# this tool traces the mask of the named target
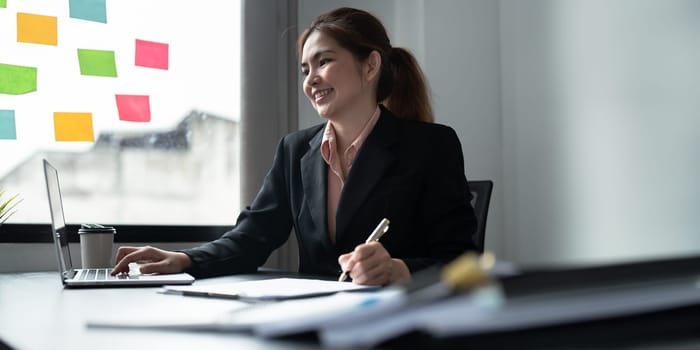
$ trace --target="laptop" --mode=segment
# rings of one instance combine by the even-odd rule
[[[60,189],[57,169],[44,158],[43,165],[52,223],[52,232],[57,254],[58,267],[63,285],[67,287],[101,287],[124,286],[151,286],[192,284],[195,280],[192,276],[186,273],[170,274],[139,274],[138,269],[134,269],[128,274],[122,274],[115,276],[110,275],[111,268],[85,269],[74,269],[71,258]]]

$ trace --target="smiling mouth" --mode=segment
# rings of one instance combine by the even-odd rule
[[[319,101],[332,92],[334,90],[331,88],[327,89],[325,89],[314,92],[313,95],[314,101],[318,102]]]

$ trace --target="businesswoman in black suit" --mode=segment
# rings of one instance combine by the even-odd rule
[[[187,271],[196,276],[206,276],[253,272],[266,261],[270,254],[288,239],[292,227],[298,240],[301,273],[336,275],[345,270],[357,284],[382,285],[409,280],[411,273],[432,265],[445,263],[466,251],[477,249],[472,238],[476,227],[476,219],[471,205],[460,142],[452,128],[434,123],[424,77],[413,56],[402,48],[392,47],[383,26],[377,18],[362,10],[342,8],[320,15],[301,35],[298,42],[304,93],[326,123],[287,135],[279,142],[272,166],[251,206],[240,213],[235,228],[216,240],[198,247],[177,252],[170,252],[151,247],[123,247],[119,249],[114,274],[128,271],[128,262],[148,260],[152,262],[141,266],[142,273],[163,273]],[[368,236],[383,217],[391,221],[389,232],[378,242],[364,243]]]

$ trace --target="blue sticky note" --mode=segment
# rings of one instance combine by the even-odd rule
[[[73,18],[86,20],[103,23],[107,23],[106,12],[106,0],[70,0],[69,6],[70,8],[70,17]]]
[[[15,114],[14,110],[0,110],[0,139],[12,139],[12,140],[16,139],[16,133]]]

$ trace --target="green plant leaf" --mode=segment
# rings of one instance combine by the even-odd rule
[[[7,200],[3,202],[0,202],[0,224],[1,224],[8,220],[13,214],[17,212],[16,208],[18,204],[22,202],[23,199],[16,200],[20,194],[16,194]],[[5,192],[6,191],[0,190],[0,199]]]

